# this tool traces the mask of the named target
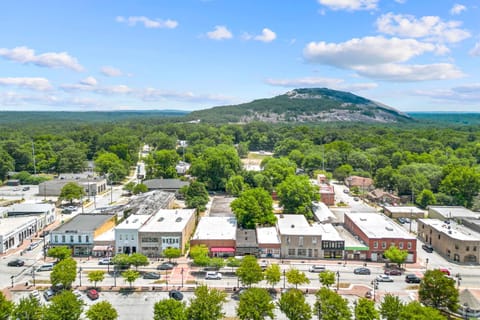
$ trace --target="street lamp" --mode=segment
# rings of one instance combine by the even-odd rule
[[[116,277],[117,271],[114,265],[113,277],[114,275],[114,287],[116,287]]]
[[[82,267],[79,267],[79,284],[81,288],[82,285]]]
[[[14,286],[14,275],[13,275],[9,278],[11,278],[11,288],[15,287]]]
[[[181,271],[181,286],[183,289],[184,280],[183,276],[184,274],[184,269],[182,266]]]
[[[340,275],[339,271],[336,272],[337,282],[337,294],[339,290],[339,281]]]
[[[36,284],[35,279],[35,269],[36,268],[32,267],[31,274],[32,274],[32,278],[33,286],[35,287]]]
[[[286,270],[283,270],[283,289],[285,289],[285,284],[286,280],[285,282],[286,278]]]
[[[168,290],[168,270],[165,270],[165,275],[166,287],[167,292]]]
[[[357,304],[357,300],[354,300],[353,305],[354,303],[354,320],[356,320],[356,312]]]
[[[379,280],[375,279],[370,283],[373,285],[373,300],[375,303],[376,299],[376,291],[378,288],[378,281]]]
[[[319,300],[317,301],[318,311],[317,309],[318,315],[317,313],[318,320],[322,319],[321,307],[322,305],[321,306],[321,301]]]
[[[425,263],[425,267],[427,271],[428,269],[429,258],[426,258]]]

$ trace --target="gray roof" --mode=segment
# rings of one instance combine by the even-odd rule
[[[254,229],[242,229],[238,228],[236,232],[236,246],[239,247],[256,247],[258,246],[256,234],[256,230]]]
[[[67,222],[52,231],[52,233],[63,233],[68,230],[68,231],[72,230],[79,231],[94,231],[101,226],[110,219],[111,219],[115,216],[112,214],[79,214]]]
[[[154,189],[160,190],[164,189],[167,190],[175,190],[179,189],[184,186],[191,184],[187,181],[183,181],[179,179],[152,179],[150,180],[146,180],[142,182],[147,186],[149,190],[156,190]]]

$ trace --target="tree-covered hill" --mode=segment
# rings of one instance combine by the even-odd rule
[[[187,119],[211,122],[251,123],[256,121],[274,123],[296,123],[337,122],[341,121],[354,122],[389,123],[405,122],[413,120],[408,115],[384,105],[348,92],[340,91],[324,88],[307,88],[305,89],[296,89],[272,98],[260,99],[247,103],[237,105],[221,106],[203,110],[195,111],[187,115]]]

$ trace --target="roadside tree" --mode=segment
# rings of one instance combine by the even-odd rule
[[[378,312],[375,308],[375,302],[369,299],[364,298],[360,298],[357,302],[356,306],[354,311],[356,320],[376,320],[380,319],[380,316]]]
[[[298,288],[298,285],[306,284],[310,283],[310,281],[304,272],[297,270],[299,269],[292,268],[287,271],[285,275],[288,283],[295,285],[295,288]]]
[[[243,176],[239,175],[235,175],[231,177],[227,180],[226,187],[226,192],[231,195],[236,197],[240,196],[242,192],[244,192],[248,187],[248,186],[244,181],[244,180]]]
[[[169,262],[173,259],[179,258],[181,255],[181,249],[172,247],[171,247],[163,250],[163,256],[167,258],[168,258]]]
[[[316,300],[314,308],[314,313],[318,311],[321,316],[321,319],[326,320],[351,320],[352,316],[350,309],[348,305],[348,301],[335,292],[324,287],[322,287],[316,294]]]
[[[390,261],[397,264],[399,268],[403,263],[404,263],[408,255],[408,251],[406,250],[402,250],[395,246],[391,246],[385,251],[384,252],[384,256]]]
[[[322,285],[328,288],[335,283],[335,273],[332,271],[326,271],[319,273],[319,280]]]
[[[65,290],[58,295],[53,297],[50,304],[44,308],[44,314],[42,320],[79,320],[81,316],[83,309],[83,302],[75,296],[71,291]]]
[[[239,279],[243,284],[250,287],[253,284],[260,282],[264,276],[262,270],[255,257],[251,255],[246,255],[242,260],[239,267],[236,272]]]
[[[381,304],[380,311],[380,313],[383,319],[388,320],[395,320],[399,319],[399,316],[404,307],[404,305],[398,296],[395,296],[391,294],[386,294],[388,295],[385,295]]]
[[[73,204],[73,200],[80,200],[85,195],[85,191],[83,187],[74,182],[69,182],[62,187],[60,194],[58,198],[59,200],[63,200],[68,201]]]
[[[132,288],[132,285],[140,276],[139,272],[132,270],[127,270],[122,273],[122,277],[126,280],[125,281],[129,283],[130,288]]]
[[[107,301],[102,301],[92,305],[86,312],[86,317],[90,320],[114,320],[118,319],[118,314],[117,310],[113,307],[111,303]]]
[[[57,259],[58,261],[63,260],[72,256],[72,250],[69,248],[65,246],[58,246],[50,248],[47,252],[47,256],[50,257]]]
[[[97,282],[101,282],[104,280],[105,276],[105,271],[101,270],[96,270],[88,272],[88,279],[89,281],[94,283],[94,287],[96,288],[97,286]]]
[[[237,316],[242,320],[262,320],[268,317],[272,319],[274,318],[273,310],[275,309],[275,305],[272,301],[271,297],[267,290],[263,288],[249,288],[240,295],[239,303],[237,309]]]
[[[273,202],[270,194],[262,188],[253,188],[245,191],[236,199],[231,202],[231,207],[237,219],[238,223],[242,228],[249,229],[253,229],[258,225],[274,225],[276,220],[273,210]]]
[[[274,288],[275,285],[280,282],[281,277],[281,273],[280,266],[277,264],[270,264],[266,269],[264,273],[264,275],[266,282]]]
[[[204,183],[197,181],[193,181],[189,186],[185,186],[180,189],[180,193],[184,195],[185,199],[186,206],[189,208],[196,208],[198,212],[204,211],[209,200],[209,196],[206,188]]]
[[[225,266],[225,262],[223,258],[215,257],[213,258],[211,258],[209,262],[209,266],[215,268],[215,269],[219,269]]]
[[[417,301],[412,301],[404,306],[401,310],[399,315],[398,320],[446,320],[447,318],[441,314],[438,310],[427,306],[423,306]]]
[[[126,268],[124,267],[130,266],[131,263],[129,255],[125,254],[116,254],[112,259],[112,263],[117,267],[122,268]]]
[[[37,298],[31,296],[27,296],[29,297],[21,298],[20,300],[15,306],[11,314],[12,319],[16,319],[41,320],[43,313],[42,306],[40,302]],[[0,311],[0,319],[7,319],[1,316],[2,312]]]
[[[428,207],[429,205],[433,205],[436,204],[436,198],[434,194],[431,190],[425,189],[418,195],[418,196],[416,199],[416,203],[421,207],[424,209]]]
[[[174,299],[163,299],[155,303],[154,308],[154,320],[187,320],[187,309],[185,303]]]
[[[139,194],[148,192],[148,188],[145,184],[139,183],[141,184],[136,184],[133,188],[132,193],[136,195]]]
[[[53,286],[61,284],[65,288],[69,289],[76,278],[77,272],[77,262],[73,258],[69,257],[60,261],[54,266],[50,275],[50,279]]]
[[[147,266],[149,265],[149,261],[147,257],[144,255],[140,253],[134,253],[130,255],[128,260],[131,265],[135,266],[135,269],[138,270],[138,267],[141,266]]]
[[[312,310],[309,304],[305,299],[304,293],[297,289],[291,289],[281,295],[280,299],[278,300],[277,304],[279,308],[285,315],[289,320],[308,320],[312,318]]]
[[[187,309],[187,320],[218,320],[223,318],[224,314],[222,311],[223,305],[226,301],[226,293],[214,288],[210,289],[205,285],[201,285],[195,289],[195,295],[193,299],[191,299],[189,307]]]
[[[418,293],[420,302],[426,306],[432,307],[436,309],[447,308],[452,311],[456,311],[458,307],[459,295],[457,288],[455,288],[455,280],[445,276],[445,274],[439,270],[435,269],[426,271],[420,285]]]
[[[313,217],[312,206],[312,202],[319,200],[319,196],[318,187],[312,184],[307,176],[302,176],[292,175],[287,177],[284,181],[277,186],[277,194],[279,199],[279,203],[284,209],[284,213],[304,214],[308,219]]]
[[[10,301],[6,299],[6,298],[2,291],[0,291],[0,320],[5,320],[9,319],[11,313],[14,307],[14,306],[13,302]]]

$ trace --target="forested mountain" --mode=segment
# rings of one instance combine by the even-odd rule
[[[305,123],[328,122],[346,121],[351,122],[391,123],[411,121],[409,116],[394,109],[384,105],[348,92],[333,90],[325,88],[309,88],[305,89],[295,89],[284,94],[272,98],[255,100],[251,102],[237,105],[223,106],[192,112],[186,117],[192,120],[199,119],[203,121],[216,123],[220,122],[247,123],[257,121],[273,123],[292,123],[296,122]]]

